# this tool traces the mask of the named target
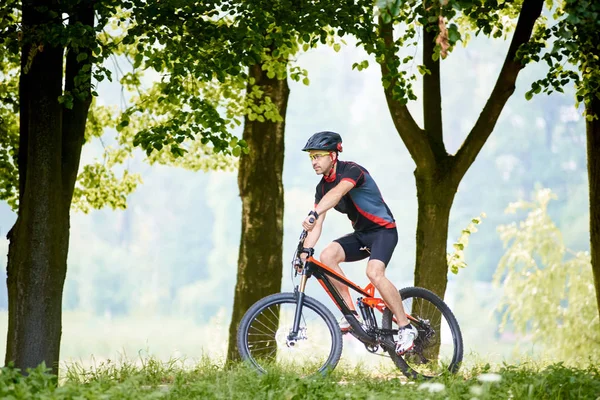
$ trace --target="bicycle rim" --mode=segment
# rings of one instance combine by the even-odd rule
[[[251,308],[242,320],[238,334],[238,347],[243,359],[250,362],[260,372],[278,371],[291,372],[302,375],[310,375],[316,373],[324,373],[334,368],[340,358],[342,345],[341,336],[335,320],[328,309],[309,297],[305,297],[300,324],[298,338],[294,341],[290,341],[288,337],[293,325],[296,303],[294,295],[290,293],[270,296],[260,301]]]
[[[410,322],[417,328],[419,335],[415,341],[413,348],[400,357],[393,351],[389,351],[391,357],[404,374],[410,377],[437,377],[446,371],[457,372],[463,355],[463,346],[462,337],[458,323],[448,306],[436,295],[431,291],[421,288],[405,288],[400,291],[402,296],[405,311],[419,322]],[[387,309],[384,313],[383,323],[386,328],[397,329],[396,324],[392,322],[392,314]]]

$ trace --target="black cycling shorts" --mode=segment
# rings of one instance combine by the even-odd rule
[[[345,253],[345,262],[351,262],[361,260],[370,256],[370,259],[380,260],[387,266],[392,256],[394,250],[398,241],[398,235],[396,227],[388,229],[384,228],[362,232],[354,232],[334,240],[341,245]]]

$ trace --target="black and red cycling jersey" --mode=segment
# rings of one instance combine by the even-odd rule
[[[363,167],[353,162],[338,161],[335,175],[327,178],[324,176],[316,187],[315,204],[318,204],[325,194],[343,180],[353,183],[354,187],[345,195],[341,199],[334,209],[342,213],[347,214],[355,231],[367,231],[379,228],[393,228],[397,225],[389,208],[384,201],[380,191],[375,182],[367,170]]]

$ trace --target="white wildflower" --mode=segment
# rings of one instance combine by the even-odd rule
[[[482,382],[497,382],[501,381],[502,378],[501,375],[493,373],[486,373],[478,376],[478,380]]]
[[[471,389],[470,390],[471,394],[475,396],[479,396],[483,394],[483,388],[480,386],[473,386],[469,388]]]
[[[425,382],[427,383],[423,383],[417,388],[420,390],[427,390],[431,393],[444,391],[443,390],[445,389],[445,385],[441,383],[433,382]]]

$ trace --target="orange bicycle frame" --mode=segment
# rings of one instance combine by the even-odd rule
[[[345,315],[351,312],[349,307],[331,282],[330,277],[338,281],[358,293],[364,296],[361,300],[364,304],[371,308],[379,310],[381,312],[388,308],[383,299],[375,297],[375,287],[371,282],[363,288],[359,286],[321,262],[311,256],[307,260],[306,265],[308,268],[308,276],[314,275],[320,284],[338,308]],[[412,321],[416,322],[416,319],[407,314],[407,318]],[[304,291],[305,281],[300,290]],[[393,317],[394,323],[398,321]]]

